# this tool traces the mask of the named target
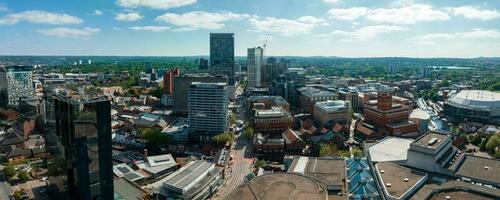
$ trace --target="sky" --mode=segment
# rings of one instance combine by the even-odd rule
[[[36,0],[0,0],[0,55],[112,55],[135,56],[184,56],[209,55],[209,32],[235,32],[235,53],[239,56],[245,56],[247,48],[261,46],[267,41],[266,54],[270,56],[329,56],[352,57],[496,57],[500,56],[500,1],[495,0],[237,0]]]

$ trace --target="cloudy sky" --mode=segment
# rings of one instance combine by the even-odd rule
[[[461,57],[500,56],[500,1],[496,0],[239,0],[87,0],[83,1],[39,0],[0,0],[0,55],[135,55],[148,56],[208,55],[209,45],[209,32],[235,32],[236,55],[245,55],[248,47],[261,46],[267,37],[268,55],[368,57],[402,56],[417,57]]]

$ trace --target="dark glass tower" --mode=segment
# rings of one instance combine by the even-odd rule
[[[49,173],[49,188],[51,199],[62,199],[89,200],[94,199],[109,200],[113,199],[114,192],[113,187],[111,132],[111,113],[110,102],[106,100],[97,100],[75,101],[62,96],[58,94],[49,94],[45,96],[47,113],[45,121],[46,123],[46,145],[48,154],[47,161]]]
[[[228,78],[228,85],[233,86],[235,85],[234,72],[234,33],[210,33],[210,66],[211,70],[214,75],[226,75]]]

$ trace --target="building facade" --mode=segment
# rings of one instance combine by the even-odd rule
[[[336,123],[347,125],[351,120],[352,112],[348,101],[337,100],[335,101],[328,101],[318,102],[315,104],[313,117],[317,121],[322,125],[324,125],[330,122]]]
[[[109,200],[113,199],[112,147],[111,132],[111,111],[110,102],[106,100],[98,100],[74,101],[61,95],[48,93],[45,97],[46,103],[47,115],[45,135],[46,146],[49,156],[47,157],[49,173],[49,191],[51,199],[76,199],[80,200],[101,199]]]
[[[234,75],[234,63],[235,65],[234,56],[234,33],[210,33],[210,66],[211,70],[214,75],[226,75],[228,79],[228,85],[234,86],[235,82]]]
[[[336,100],[337,96],[337,94],[333,92],[319,89],[312,87],[303,87],[298,89],[300,96],[299,95],[300,106],[303,112],[311,114],[315,113],[314,112],[314,107],[316,102],[331,100]]]
[[[248,87],[259,87],[263,86],[261,84],[262,68],[264,60],[263,59],[263,49],[259,47],[254,47],[256,48],[248,48],[247,53],[247,65],[248,83]]]
[[[33,77],[32,66],[8,66],[10,67],[0,68],[0,106],[17,106],[19,103],[19,97],[33,97],[34,95]]]
[[[462,90],[457,94],[448,99],[444,104],[443,109],[445,117],[449,120],[453,122],[458,123],[466,120],[470,122],[475,122],[487,124],[500,124],[500,93],[480,90]]]
[[[177,68],[173,69],[172,69],[165,72],[163,76],[163,94],[173,95],[174,87],[174,77],[176,77],[180,75],[180,70]]]
[[[190,131],[193,135],[210,136],[225,132],[228,126],[228,95],[226,83],[211,83],[193,82],[189,88],[188,97],[188,103],[189,113],[188,115]]]
[[[276,80],[281,73],[280,64],[278,63],[277,62],[276,58],[270,57],[271,58],[267,58],[267,62],[262,66],[261,75],[261,86],[264,87],[270,87],[273,81]]]
[[[227,83],[227,78],[222,76],[212,76],[205,74],[186,74],[186,75],[174,77],[174,82],[175,88],[174,86],[173,105],[173,112],[180,114],[188,114],[188,91],[191,86],[191,83],[195,82],[212,83]]]

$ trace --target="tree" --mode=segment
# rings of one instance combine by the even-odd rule
[[[329,144],[322,144],[320,148],[319,155],[320,157],[324,156],[331,155],[337,152],[337,150],[336,146]]]
[[[492,136],[488,139],[488,141],[485,146],[485,149],[491,152],[493,152],[498,148],[500,147],[500,134],[496,134]]]
[[[166,145],[169,141],[169,139],[168,135],[165,134],[160,131],[162,130],[150,128],[142,128],[144,129],[139,129],[138,131],[141,137],[145,140],[147,144],[152,146],[159,147]]]
[[[20,181],[24,183],[25,182],[29,180],[29,176],[28,176],[27,172],[23,171],[20,171],[18,175],[18,177],[20,180]]]
[[[257,160],[255,163],[255,167],[257,167],[258,168],[267,166],[267,162],[263,160]]]
[[[363,152],[358,148],[353,148],[352,151],[352,155],[355,157],[362,157],[363,156]]]
[[[245,128],[244,131],[244,135],[249,138],[252,138],[254,134],[254,131],[252,127],[249,126]]]
[[[149,92],[149,95],[151,95],[158,98],[161,98],[163,94],[162,88],[158,87],[154,89]]]
[[[224,143],[233,143],[235,138],[233,134],[226,132],[222,133],[221,133],[212,137],[212,142],[216,142],[217,144]]]
[[[235,114],[235,113],[232,112],[231,114],[230,121],[231,124],[236,124],[237,122],[237,118]]]
[[[139,97],[140,95],[140,94],[137,90],[133,89],[129,89],[127,93],[128,93],[128,95],[136,97]]]
[[[6,166],[3,170],[5,176],[9,177],[13,177],[16,173],[16,169],[15,171],[14,167],[10,166]]]

